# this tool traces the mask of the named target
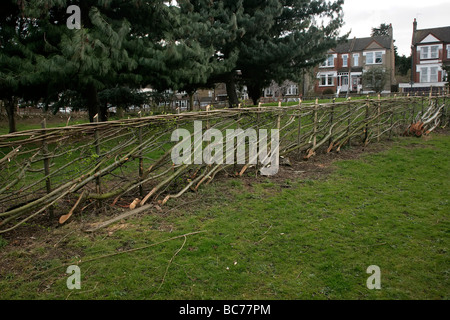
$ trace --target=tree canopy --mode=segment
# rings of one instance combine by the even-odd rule
[[[127,1],[117,0],[5,0],[0,15],[0,99],[7,101],[10,118],[10,132],[15,130],[13,122],[15,99],[21,98],[45,102],[56,106],[77,100],[78,106],[85,103],[91,122],[97,113],[102,121],[107,120],[105,97],[113,97],[118,101],[122,101],[116,94],[123,94],[125,99],[130,91],[149,86],[158,91],[173,90],[183,90],[191,94],[200,87],[210,87],[219,82],[226,82],[231,107],[237,106],[237,86],[246,84],[255,103],[261,94],[262,89],[272,81],[299,80],[302,69],[315,65],[323,60],[327,50],[337,45],[339,29],[342,25],[342,0],[331,1],[319,0],[240,0],[236,1],[188,0],[171,1],[157,0],[150,1],[140,0]],[[71,4],[80,8],[80,28],[68,28],[67,21],[72,14],[67,9]]]

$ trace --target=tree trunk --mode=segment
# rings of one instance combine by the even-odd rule
[[[94,122],[94,118],[98,113],[99,117],[99,121],[101,119],[100,110],[100,104],[97,90],[94,85],[88,85],[85,92],[85,97],[87,101],[87,105],[88,109],[89,117],[90,122]]]
[[[236,86],[235,80],[233,75],[231,75],[226,83],[226,88],[228,97],[229,105],[230,108],[237,108],[239,104],[239,100],[237,95]]]
[[[124,117],[124,107],[122,106],[117,106],[116,109],[116,114],[118,119],[123,119]]]
[[[258,105],[258,101],[261,97],[262,93],[262,88],[257,84],[250,84],[252,85],[247,85],[249,96],[252,100],[254,105]]]
[[[13,133],[17,131],[16,127],[15,116],[15,112],[16,108],[13,97],[9,98],[11,99],[6,100],[6,105],[5,107],[7,115],[9,127],[9,133]]]
[[[108,108],[106,103],[104,104],[100,104],[100,121],[104,122],[108,121]]]
[[[196,108],[194,104],[194,96],[195,92],[190,92],[188,93],[189,97],[189,105],[191,113],[192,111],[196,111]]]

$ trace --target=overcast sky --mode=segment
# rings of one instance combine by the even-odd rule
[[[394,31],[395,44],[398,48],[399,54],[409,56],[412,37],[413,20],[417,17],[418,23],[418,29],[422,29],[438,27],[450,26],[450,0],[374,0],[370,1],[366,0],[345,0],[344,9],[344,20],[345,24],[342,30],[345,33],[351,31],[350,37],[369,37],[371,32],[371,28],[379,26],[382,23],[392,23]]]

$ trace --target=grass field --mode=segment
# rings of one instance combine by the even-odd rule
[[[357,158],[322,164],[317,159],[317,168],[325,166],[327,174],[312,175],[300,171],[302,163],[286,169],[283,178],[220,178],[196,194],[192,193],[162,210],[144,214],[116,224],[95,234],[87,234],[80,231],[82,224],[106,217],[90,217],[88,211],[75,217],[71,223],[57,229],[48,229],[43,225],[31,224],[26,227],[30,233],[20,232],[0,237],[0,299],[389,299],[450,299],[450,261],[448,253],[450,225],[448,217],[450,210],[450,135],[434,134],[425,138],[400,138],[383,146],[387,150],[363,154]],[[79,264],[81,271],[81,290],[67,290],[66,264]],[[375,264],[381,268],[381,290],[368,290],[366,268]],[[185,237],[181,235],[202,232]]]

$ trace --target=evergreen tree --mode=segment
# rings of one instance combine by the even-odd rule
[[[329,2],[321,0],[286,0],[282,1],[274,0],[263,1],[253,0],[244,0],[240,2],[230,1],[223,1],[222,7],[235,12],[237,26],[242,31],[234,41],[225,42],[217,46],[217,50],[223,54],[226,60],[233,54],[238,54],[235,68],[225,73],[216,73],[211,77],[215,81],[226,82],[230,107],[236,107],[239,102],[236,91],[237,83],[240,82],[247,85],[250,95],[255,103],[260,96],[263,88],[273,80],[280,82],[287,80],[300,81],[302,69],[315,65],[322,61],[327,51],[336,45],[338,40],[338,31],[342,24],[342,7],[343,1]],[[319,20],[324,21],[319,24]]]
[[[39,100],[45,92],[45,79],[41,77],[38,65],[44,51],[43,32],[38,26],[38,20],[21,14],[24,4],[20,1],[5,1],[2,5],[2,9],[0,13],[0,97],[5,103],[8,119],[10,133],[16,132],[15,112],[19,99],[23,98],[31,100]]]
[[[376,27],[372,28],[372,32],[371,35],[372,37],[383,36],[389,36],[390,34],[389,30],[390,28],[390,24],[383,23],[378,27]]]

